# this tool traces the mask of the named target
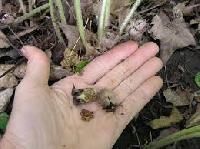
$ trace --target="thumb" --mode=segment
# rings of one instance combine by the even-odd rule
[[[49,76],[50,70],[50,63],[48,58],[45,53],[41,50],[35,47],[31,46],[24,46],[21,50],[22,53],[28,60],[25,77],[24,76],[23,82],[28,82],[32,84],[42,84],[47,85],[48,83]]]

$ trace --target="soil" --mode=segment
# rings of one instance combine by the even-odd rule
[[[173,107],[172,103],[168,102],[163,93],[168,88],[175,90],[180,89],[184,92],[194,93],[200,89],[194,81],[195,76],[200,70],[200,7],[198,6],[190,10],[189,14],[183,14],[183,18],[187,26],[183,25],[183,27],[186,31],[193,39],[190,41],[186,41],[179,37],[178,40],[183,41],[185,46],[179,46],[179,41],[173,45],[171,50],[171,54],[167,55],[167,59],[165,67],[158,74],[163,78],[164,82],[163,88],[153,98],[138,115],[138,116],[131,121],[119,138],[113,148],[114,149],[132,149],[143,148],[144,145],[158,138],[163,130],[167,130],[171,131],[184,129],[189,117],[197,111],[199,101],[192,100],[190,105],[181,106],[177,107],[183,116],[183,120],[166,128],[152,129],[148,124],[151,120],[158,119],[162,116],[170,116]],[[46,53],[49,54],[52,61],[52,65],[58,65],[70,72],[60,77],[55,77],[48,83],[51,84],[67,75],[74,73],[74,68],[80,60],[76,57],[81,57],[81,60],[91,61],[95,57],[108,50],[110,45],[101,45],[102,50],[96,47],[96,51],[88,56],[87,51],[80,42],[77,44],[78,48],[74,50],[76,53],[72,61],[68,64],[62,65],[63,59],[66,59],[65,46],[59,42],[52,24],[51,18],[49,12],[44,10],[34,17],[32,17],[17,24],[2,23],[2,20],[7,21],[11,20],[23,15],[22,11],[19,11],[20,7],[18,1],[2,0],[3,7],[1,8],[0,17],[0,29],[5,34],[11,45],[9,48],[0,48],[0,64],[15,64],[14,68],[18,67],[17,63],[24,61],[18,50],[24,45],[33,45],[45,50]],[[145,0],[138,9],[135,18],[145,19],[148,25],[141,29],[139,28],[130,26],[130,29],[137,28],[137,38],[130,37],[130,35],[124,35],[124,37],[119,40],[111,40],[111,37],[116,36],[116,29],[114,29],[119,22],[111,20],[112,28],[108,28],[110,34],[109,39],[105,40],[105,41],[114,45],[118,43],[132,39],[136,40],[141,44],[148,41],[154,41],[163,48],[163,39],[154,37],[150,31],[152,26],[153,26],[152,21],[155,16],[160,14],[161,11],[167,15],[173,25],[173,18],[171,17],[173,12],[173,7],[180,3],[185,2],[187,6],[192,6],[200,4],[198,0],[171,0],[168,2],[151,0],[149,1]],[[198,149],[200,148],[200,139],[198,138],[178,142],[164,148],[177,149],[185,149],[189,148]],[[95,15],[88,12],[83,12],[85,15],[84,21],[87,29],[92,33],[91,37],[97,32],[97,21]],[[66,19],[69,25],[75,26],[75,21],[71,14],[73,12],[72,1],[68,0],[70,7],[63,5],[67,8],[66,15]],[[64,30],[62,32],[63,37],[67,44],[73,43],[74,39],[69,39]],[[45,0],[39,0],[34,4],[33,8],[36,8],[48,2]],[[13,95],[5,112],[10,113],[12,109],[12,105]],[[93,113],[87,113],[86,122],[93,118]],[[96,44],[95,38],[89,38],[92,46]],[[86,22],[86,16],[89,16],[91,23],[90,27]],[[74,34],[69,34],[75,39],[77,39]],[[24,5],[28,5],[28,1],[24,1]],[[197,43],[193,45],[193,40]],[[21,79],[18,75],[17,80]],[[173,37],[172,39],[177,39],[177,37]],[[89,11],[91,9],[84,9]],[[162,55],[161,52],[158,56]],[[194,23],[191,23],[192,19]],[[188,30],[192,33],[187,32]]]

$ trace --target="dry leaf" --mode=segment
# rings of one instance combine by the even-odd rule
[[[3,88],[11,88],[17,85],[18,83],[17,79],[16,78],[13,74],[14,73],[9,73],[4,76],[5,77],[0,78],[0,89]],[[0,67],[0,75],[1,75],[6,71],[14,65],[5,65],[1,64]]]
[[[0,91],[0,114],[2,111],[3,113],[7,105],[10,101],[10,99],[13,94],[13,88],[9,88],[7,89],[6,89],[2,91]]]
[[[126,29],[126,32],[128,32],[132,40],[139,41],[141,41],[143,34],[147,29],[146,25],[147,26],[146,20],[142,19],[134,19]]]
[[[161,59],[162,59],[164,63],[166,63],[176,49],[182,48],[191,45],[196,45],[196,42],[193,36],[190,31],[187,27],[186,24],[183,19],[177,18],[171,21],[170,21],[169,17],[167,17],[165,13],[161,12],[160,15],[157,15],[154,17],[152,22],[153,26],[150,31],[153,35],[155,39],[159,39],[161,44],[160,50],[161,52]]]
[[[182,91],[178,89],[177,91],[174,91],[170,89],[168,89],[163,92],[163,93],[166,99],[166,101],[171,103],[175,106],[183,106],[188,105],[190,104],[190,100],[189,95],[187,92],[188,91]]]
[[[193,114],[189,120],[187,120],[186,125],[187,128],[190,127],[198,125],[200,125],[200,105],[198,105],[197,108],[196,112]]]
[[[157,129],[162,128],[169,127],[183,120],[183,117],[179,111],[174,107],[172,111],[170,116],[169,117],[165,116],[161,116],[159,119],[155,119],[151,121],[150,121],[148,125],[153,129]]]
[[[194,95],[192,95],[195,100],[200,103],[200,90],[197,91],[192,94]]]
[[[170,128],[162,130],[161,131],[159,137],[156,139],[159,140],[168,136],[180,130],[176,129],[178,128],[171,127]]]
[[[190,25],[196,25],[200,24],[200,18],[194,18],[196,19],[191,19],[190,21]],[[199,30],[198,28],[197,30]]]
[[[62,29],[68,41],[68,48],[73,48],[76,42],[79,38],[79,33],[77,27],[72,25],[64,25],[63,24]],[[80,43],[78,43],[79,45],[80,48]]]
[[[83,46],[79,36],[79,33],[77,27],[72,25],[63,25],[62,28],[63,31],[68,40],[68,47],[69,49],[73,49],[75,45],[75,50],[79,50],[83,48]],[[98,41],[96,35],[97,34],[95,34],[90,31],[86,29],[85,28],[86,41],[87,39],[88,46],[86,50],[86,55],[89,55],[96,54],[97,51],[95,50],[95,46],[98,46],[95,44],[99,43],[96,41]],[[91,43],[92,45],[92,46],[90,45]]]
[[[18,78],[22,79],[24,77],[26,70],[26,65],[28,64],[24,63],[18,66],[17,67],[14,71],[13,74]]]
[[[120,39],[119,35],[118,35],[113,32],[106,32],[104,37],[102,38],[100,51],[106,51],[114,47],[120,40]]]
[[[110,11],[111,9],[111,14],[118,16],[120,13],[120,12],[125,11],[123,10],[130,6],[131,2],[130,4],[130,0],[111,0],[111,6]]]
[[[72,75],[72,72],[69,71],[69,69],[64,69],[60,66],[54,65],[51,66],[50,76],[50,80],[52,81],[59,80],[65,77]]]
[[[194,11],[194,7],[195,8],[200,6],[200,4],[198,4],[190,6],[186,6],[186,2],[181,2],[183,3],[178,3],[175,7],[175,9],[182,12],[184,16],[191,16],[195,15]]]
[[[60,66],[55,65],[51,65],[50,72],[50,76],[49,80],[52,81],[60,80],[61,79],[72,74],[71,72],[68,71],[70,70],[64,69]],[[27,65],[28,64],[24,63],[22,64],[15,69],[14,74],[15,76],[21,79],[24,77],[26,71],[26,67]]]
[[[6,48],[10,47],[9,42],[8,44],[8,40],[5,34],[0,30],[0,48]]]
[[[69,69],[77,63],[80,62],[78,55],[76,52],[67,48],[66,50],[65,48],[64,57],[64,58],[62,62],[61,61],[61,66],[65,68]]]
[[[20,56],[18,52],[17,51],[12,49],[13,50],[0,50],[0,58],[4,57],[8,57],[12,59],[15,59],[19,57]]]

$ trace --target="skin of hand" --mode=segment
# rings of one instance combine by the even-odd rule
[[[13,106],[9,122],[5,134],[2,139],[0,144],[0,148],[5,149],[91,149],[110,149],[116,141],[126,126],[132,119],[150,100],[161,87],[163,83],[161,78],[154,75],[161,69],[163,65],[160,59],[155,56],[159,49],[155,43],[147,43],[138,48],[138,44],[132,41],[128,41],[117,46],[105,54],[94,59],[91,63],[87,65],[83,72],[79,75],[70,76],[63,79],[51,86],[48,85],[50,66],[49,60],[45,53],[35,47],[28,46],[22,47],[22,53],[28,60],[26,75],[16,89]],[[111,89],[117,95],[116,102],[122,104],[113,112],[106,112],[96,103],[90,103],[85,105],[77,106],[73,104],[71,93],[73,86],[77,88],[94,87],[101,87]],[[88,122],[81,120],[80,112],[82,108],[94,112],[94,118]]]

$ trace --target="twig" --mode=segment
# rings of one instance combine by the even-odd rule
[[[49,9],[49,3],[45,4],[37,8],[32,10],[31,12],[27,13],[26,13],[22,16],[17,18],[13,23],[13,24],[17,24],[23,22],[25,20],[29,19],[29,18],[34,16],[42,11]]]
[[[136,0],[136,1],[132,7],[131,10],[125,19],[120,27],[120,33],[121,35],[129,22],[134,13],[139,6],[141,4],[142,0]]]
[[[63,5],[61,0],[54,0],[59,12],[60,18],[62,24],[65,25],[67,24],[65,16],[64,11]]]
[[[80,0],[74,0],[74,4],[76,17],[77,26],[79,30],[80,37],[83,43],[83,44],[87,50],[88,45],[87,47],[87,42],[85,38],[85,33],[83,24],[83,20],[81,11]]]
[[[53,25],[54,28],[57,36],[59,40],[59,42],[66,46],[63,38],[59,27],[57,24],[57,22],[55,14],[54,4],[53,0],[49,0],[50,8],[50,13]]]

